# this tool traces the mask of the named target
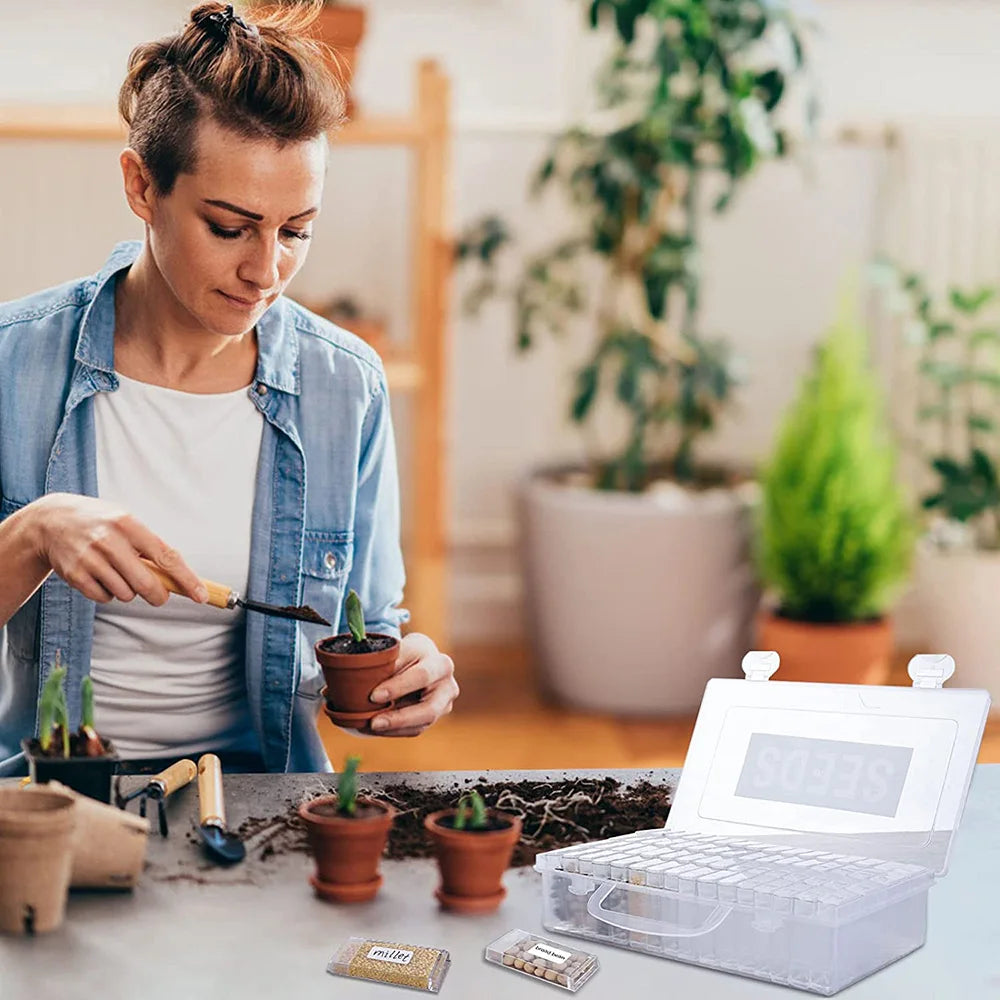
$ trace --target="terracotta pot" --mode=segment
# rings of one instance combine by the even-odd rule
[[[519,839],[522,825],[519,817],[493,810],[487,811],[490,818],[506,821],[509,825],[503,829],[480,832],[469,830],[455,830],[441,824],[441,820],[456,815],[453,808],[432,813],[425,818],[424,825],[434,844],[442,882],[435,894],[443,908],[465,913],[487,913],[496,909],[506,895],[501,879],[509,865],[514,848]]]
[[[347,99],[347,114],[353,118],[353,102],[349,92],[357,61],[357,53],[365,31],[366,19],[366,9],[360,6],[335,3],[323,7],[315,23],[315,29],[319,38],[333,50],[333,55],[328,61],[334,75],[343,85]]]
[[[825,683],[886,684],[889,679],[893,649],[893,636],[890,618],[883,618],[873,622],[828,624],[796,621],[765,611],[758,618],[757,649],[776,651],[780,657],[780,666],[773,679]]]
[[[357,806],[378,809],[374,815],[355,818],[321,814],[325,807],[333,813],[338,803],[337,795],[328,795],[303,803],[298,812],[306,827],[310,847],[316,862],[316,872],[309,881],[320,898],[336,902],[362,902],[374,898],[382,882],[378,867],[396,811],[390,804],[377,799],[357,798]]]
[[[400,642],[393,637],[369,632],[371,638],[392,638],[392,645],[385,649],[369,653],[335,653],[323,649],[323,644],[331,639],[344,638],[340,635],[321,640],[314,647],[316,658],[323,671],[326,682],[326,698],[328,706],[335,712],[348,713],[374,713],[384,710],[388,706],[372,704],[369,696],[376,687],[394,673]]]
[[[30,793],[18,788],[2,788],[0,792],[0,931],[17,934],[47,932],[55,929],[63,923],[71,873],[73,837],[76,815],[74,798],[68,794],[50,790],[37,789]]]

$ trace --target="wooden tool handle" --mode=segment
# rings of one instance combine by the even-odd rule
[[[191,759],[181,759],[151,779],[162,784],[164,797],[168,796],[175,791],[191,782],[197,773],[197,766]]]
[[[230,596],[232,592],[230,587],[207,579],[200,580],[209,592],[208,604],[221,608],[228,608]],[[170,593],[183,594],[183,592],[177,584],[167,573],[145,557],[140,557],[140,561],[156,575]]]
[[[216,823],[221,826],[225,827],[225,810],[223,796],[221,762],[217,755],[210,753],[201,756],[197,764],[200,818],[201,825],[208,823]]]

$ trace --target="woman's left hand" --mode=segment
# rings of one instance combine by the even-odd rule
[[[454,701],[460,690],[454,676],[454,663],[451,657],[441,652],[429,636],[418,633],[410,633],[401,638],[395,673],[372,693],[371,700],[376,703],[385,703],[415,692],[421,692],[420,700],[415,704],[382,712],[373,718],[370,724],[373,733],[383,736],[404,737],[417,736],[443,716],[451,712]]]

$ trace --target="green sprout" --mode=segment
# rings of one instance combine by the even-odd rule
[[[457,806],[453,824],[453,828],[457,830],[471,829],[476,830],[486,829],[488,821],[486,806],[482,797],[477,791],[473,790],[462,795]]]
[[[67,670],[61,666],[61,654],[57,649],[55,664],[44,684],[40,700],[39,711],[39,743],[42,750],[47,753],[51,746],[54,726],[57,722],[57,716],[60,711],[60,704],[65,704],[63,685]]]
[[[358,755],[350,755],[346,758],[344,767],[338,782],[337,794],[340,812],[353,816],[356,810],[358,786],[357,781],[357,768],[361,759]]]
[[[351,589],[348,594],[346,601],[346,608],[348,627],[355,642],[362,643],[366,637],[364,617],[360,599],[355,590]]]

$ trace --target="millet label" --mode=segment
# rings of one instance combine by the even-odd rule
[[[546,945],[542,943],[538,943],[530,950],[530,954],[538,958],[549,961],[560,965],[564,963],[571,957],[571,953]]]
[[[378,961],[382,961],[402,965],[406,965],[410,963],[414,955],[413,951],[395,948],[391,948],[382,946],[374,946],[369,951],[367,957]]]

